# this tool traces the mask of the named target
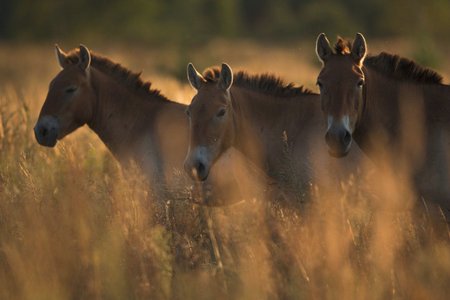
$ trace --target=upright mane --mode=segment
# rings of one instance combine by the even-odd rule
[[[233,85],[251,89],[257,92],[261,92],[280,97],[289,97],[313,93],[312,91],[301,86],[297,86],[293,83],[286,83],[280,78],[272,74],[250,75],[244,71],[240,71],[233,74]],[[208,82],[217,82],[220,76],[220,69],[217,67],[211,67],[204,71],[203,76]]]
[[[373,56],[368,56],[364,61],[364,65],[376,71],[396,79],[399,80],[409,80],[421,83],[442,84],[443,78],[442,76],[433,70],[421,66],[411,60],[395,55],[389,54],[385,52],[381,52],[379,55]],[[341,55],[348,55],[351,53],[352,43],[338,36],[338,40],[334,47],[336,54]]]
[[[118,82],[124,83],[130,90],[135,91],[139,93],[144,96],[148,96],[149,95],[154,96],[158,99],[164,101],[171,101],[161,94],[160,90],[154,89],[151,88],[151,82],[147,81],[144,82],[141,78],[141,72],[137,73],[130,70],[118,63],[113,62],[109,59],[105,57],[90,51],[91,57],[91,66],[103,73],[108,75]],[[73,64],[78,63],[79,59],[79,50],[77,49],[71,51],[67,56],[67,61]]]
[[[433,70],[421,66],[411,60],[383,52],[375,56],[370,56],[365,59],[364,65],[377,71],[399,80],[411,80],[422,83],[435,84],[442,84],[443,78],[442,76]]]

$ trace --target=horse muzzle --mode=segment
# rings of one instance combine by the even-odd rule
[[[184,167],[186,172],[187,172],[192,179],[198,181],[204,181],[208,178],[209,174],[210,168],[207,164],[199,160],[196,160],[191,163],[185,163]]]
[[[211,166],[211,162],[209,153],[208,148],[203,146],[199,146],[194,149],[188,153],[187,157],[184,164],[184,169],[193,180],[200,181],[205,181],[208,177],[210,170]]]
[[[325,139],[328,146],[328,151],[331,156],[339,158],[347,155],[350,149],[352,142],[352,136],[350,132],[346,129],[342,127],[336,128],[331,127],[327,132],[325,136]]]
[[[39,119],[34,128],[35,137],[38,143],[43,146],[49,147],[53,147],[56,145],[60,127],[57,118],[50,116],[44,116]]]

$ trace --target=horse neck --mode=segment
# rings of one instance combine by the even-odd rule
[[[144,137],[136,135],[151,135],[151,126],[150,122],[158,111],[163,102],[151,101],[151,99],[139,99],[143,96],[135,93],[122,83],[120,83],[92,67],[91,72],[91,83],[96,95],[96,102],[94,106],[92,118],[88,125],[100,138],[117,159],[121,161],[125,159],[134,158],[133,146],[137,141]],[[135,130],[143,127],[146,126],[148,130]],[[149,124],[145,124],[146,120]]]
[[[441,122],[442,123],[450,124],[450,85],[438,84],[433,84],[429,85],[424,85],[424,96],[426,100],[428,115],[429,119]]]
[[[401,147],[402,139],[402,129],[410,124],[414,127],[418,121],[418,119],[425,123],[420,125],[429,126],[429,121],[436,118],[450,122],[450,116],[444,112],[450,111],[450,90],[448,86],[436,84],[426,84],[409,81],[401,81],[387,76],[369,68],[365,68],[364,72],[366,76],[366,85],[363,93],[364,103],[362,111],[355,131],[353,137],[360,147],[365,151],[371,151],[376,148],[375,144],[383,144],[375,139],[383,138],[385,142],[394,147],[388,147],[393,151],[399,150],[395,147]],[[387,151],[382,149],[374,150],[375,151]]]
[[[393,81],[381,74],[368,68],[364,68],[365,80],[366,83],[363,89],[363,103],[353,136],[355,140],[364,151],[367,136],[373,133],[374,130],[382,130],[389,134],[393,134],[396,126],[395,122],[398,120],[398,97],[396,96],[400,87]]]
[[[234,100],[235,134],[235,147],[251,160],[258,163],[262,162],[266,163],[272,158],[278,155],[283,155],[281,153],[286,146],[285,136],[291,141],[296,138],[299,130],[306,132],[310,129],[311,121],[316,120],[321,121],[320,110],[317,106],[320,102],[317,95],[311,94],[300,95],[289,97],[282,97],[287,99],[285,99],[239,87],[234,87],[231,92]]]

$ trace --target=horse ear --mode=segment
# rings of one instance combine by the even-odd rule
[[[230,89],[233,82],[233,73],[231,68],[228,64],[224,63],[222,63],[222,69],[221,67],[220,77],[218,83],[219,87],[225,90],[229,90]]]
[[[198,90],[203,82],[205,82],[205,80],[201,74],[196,70],[192,63],[189,63],[187,67],[187,77],[190,84],[194,89]]]
[[[333,49],[332,51],[329,41],[324,33],[320,33],[316,41],[316,53],[320,61],[321,59],[322,63],[325,63],[328,59],[333,53]]]
[[[89,68],[91,61],[91,57],[89,49],[85,46],[81,44],[80,43],[79,50],[79,61],[78,65],[79,65],[81,69],[86,70]]]
[[[63,69],[68,66],[67,57],[66,53],[63,53],[65,52],[61,50],[57,44],[55,44],[55,52],[57,60],[61,68]]]
[[[353,58],[358,64],[362,64],[363,61],[367,53],[367,47],[366,42],[364,37],[361,33],[357,33],[352,47],[351,54]]]

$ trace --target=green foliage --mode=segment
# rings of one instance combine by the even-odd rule
[[[352,35],[357,31],[377,36],[393,35],[414,36],[415,32],[420,31],[445,40],[449,39],[448,28],[450,28],[450,2],[445,0],[415,1],[398,0],[390,1],[385,0],[381,1],[371,0],[366,1],[348,0],[342,1],[320,0],[316,1],[308,0],[260,0],[169,0],[165,1],[149,0],[99,0],[95,1],[83,0],[72,1],[66,0],[55,1],[49,0],[4,0],[0,5],[0,39],[15,40],[38,40],[42,39],[73,40],[82,39],[129,40],[147,43],[154,42],[177,43],[198,43],[214,37],[247,37],[269,39],[296,39],[320,32]]]

